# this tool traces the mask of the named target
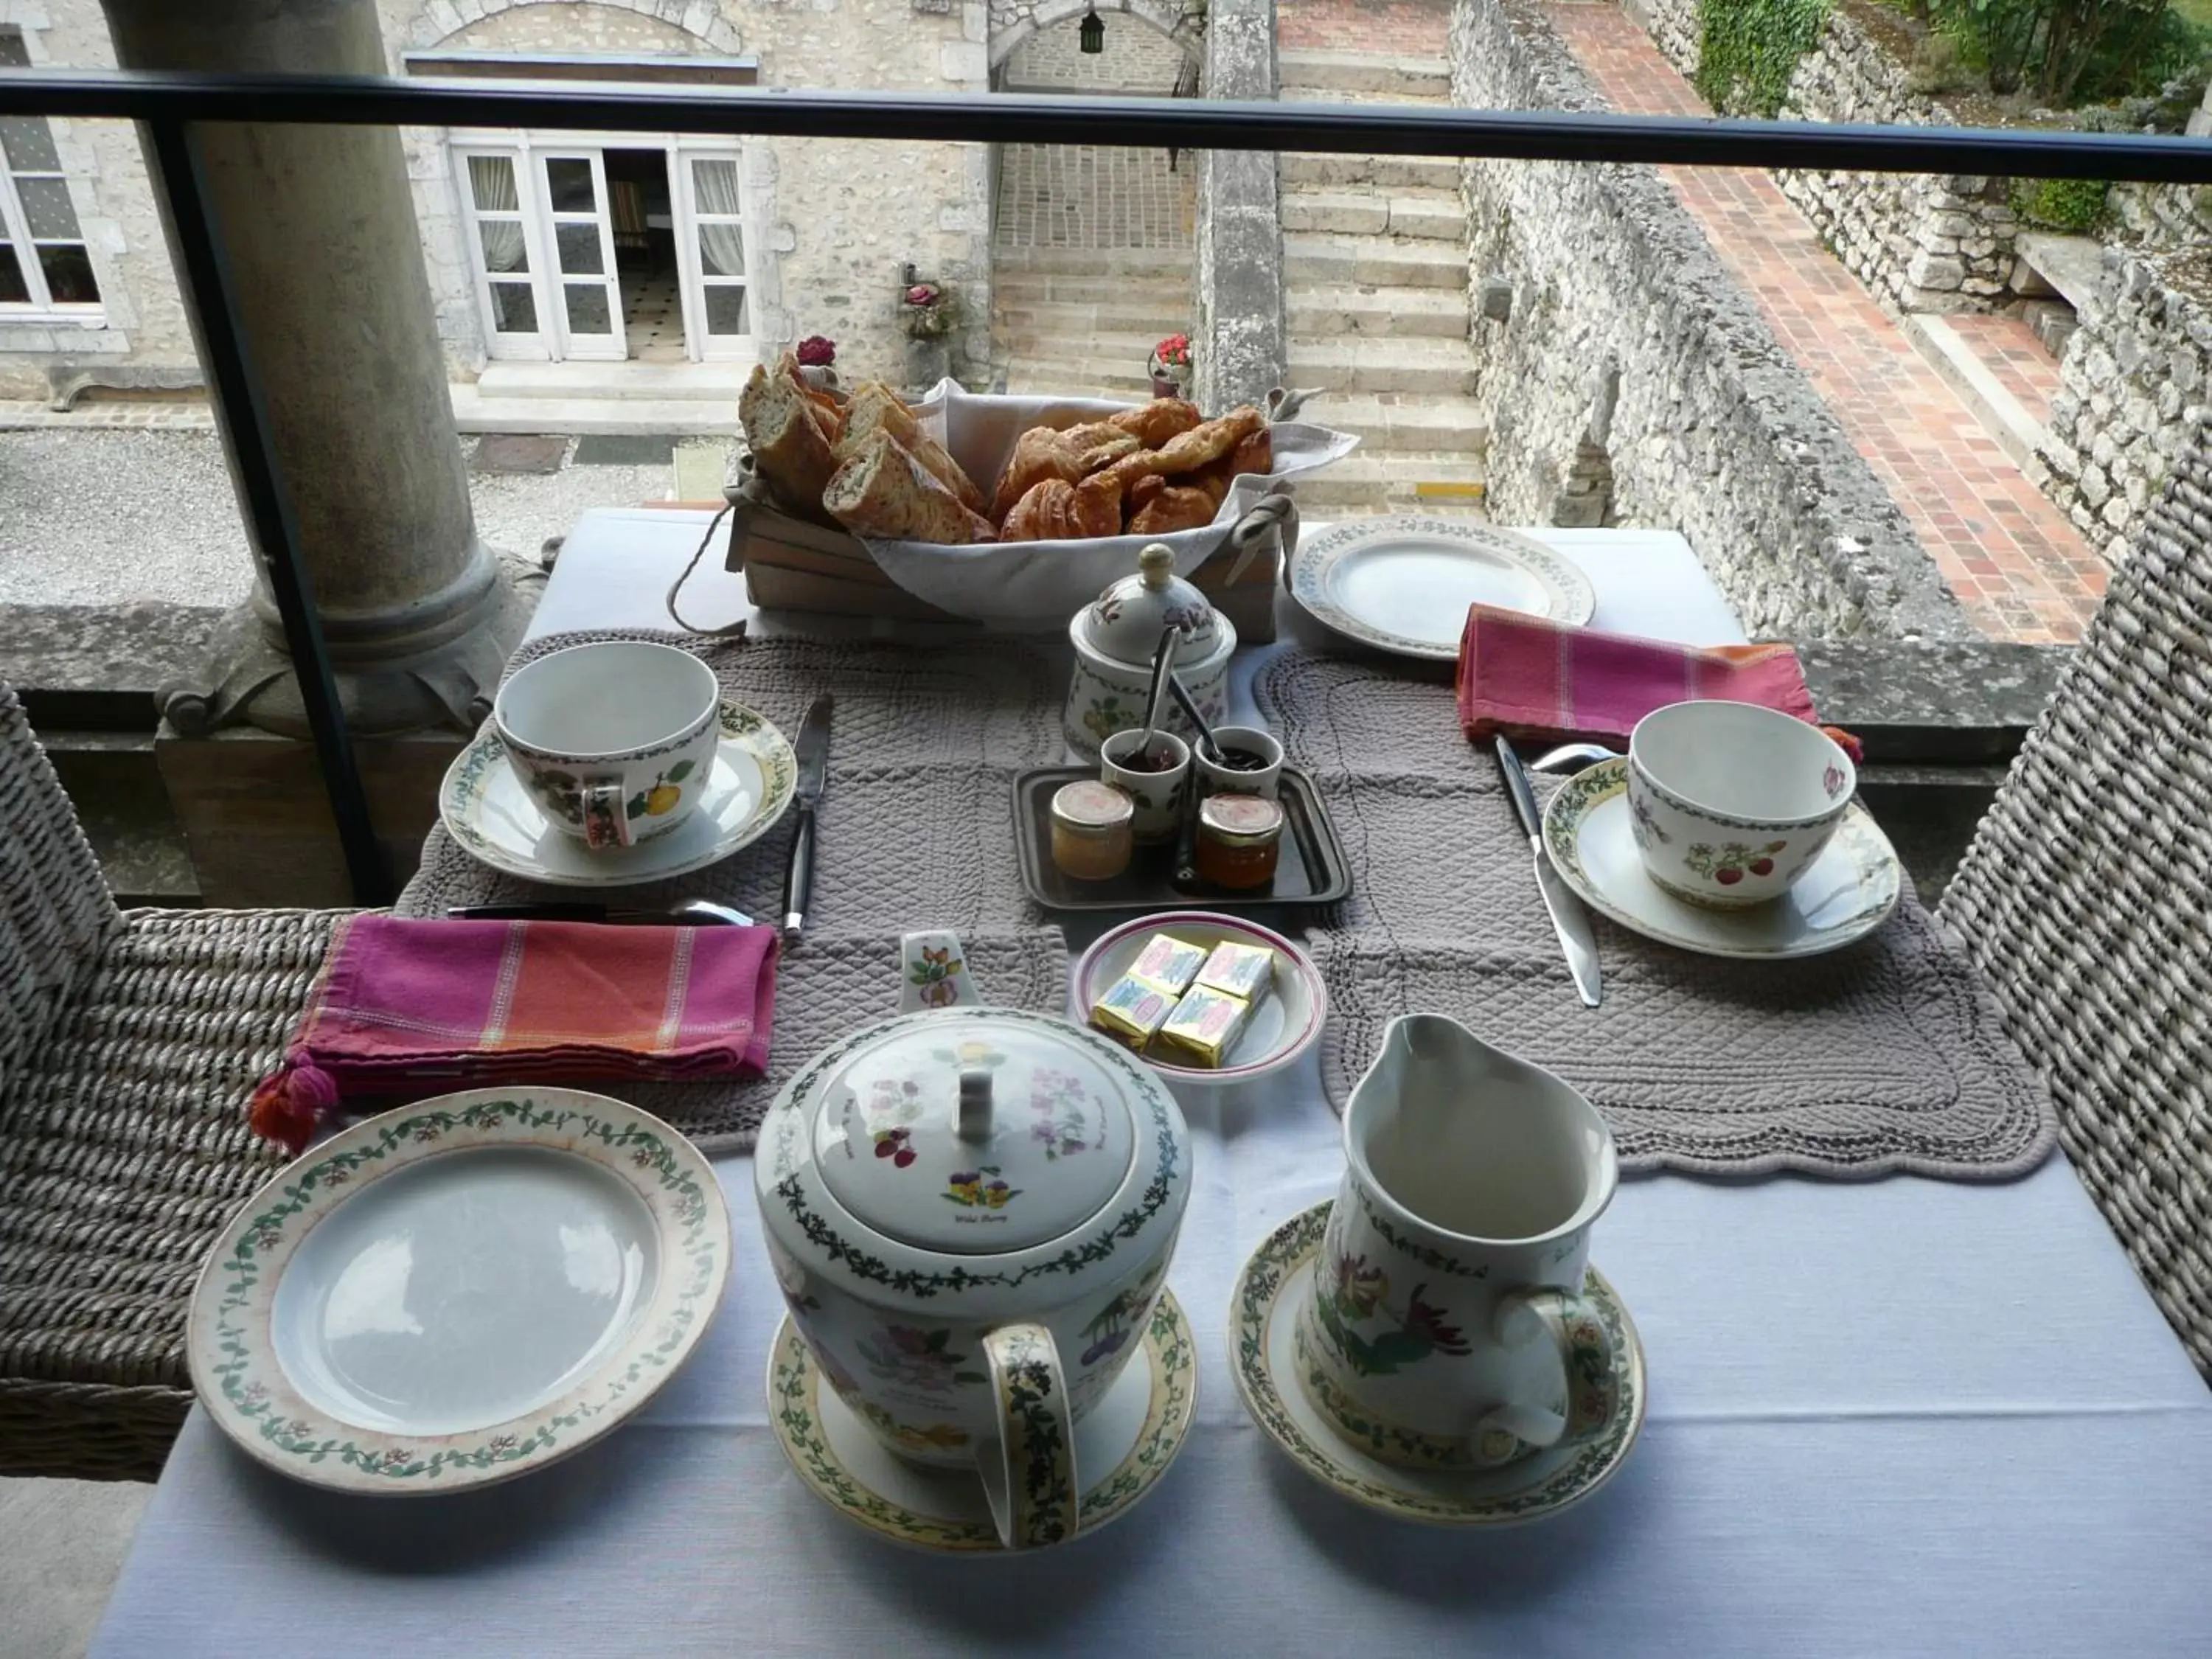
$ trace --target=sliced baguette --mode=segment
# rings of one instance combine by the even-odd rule
[[[810,400],[787,376],[757,365],[740,395],[739,411],[746,442],[760,474],[779,501],[790,510],[809,517],[818,517],[823,508],[823,492],[837,465]]]
[[[918,419],[898,396],[882,382],[867,381],[856,388],[846,410],[842,438],[835,450],[841,462],[856,454],[877,430],[887,432],[971,511],[981,513],[986,503],[982,493],[944,447],[923,431]]]
[[[878,428],[836,470],[822,494],[823,506],[857,535],[949,544],[993,541],[997,538],[990,523],[969,507],[888,432]]]

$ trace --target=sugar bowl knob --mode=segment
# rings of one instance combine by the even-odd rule
[[[992,1076],[987,1069],[965,1069],[960,1073],[957,1136],[963,1142],[980,1143],[989,1139],[992,1126]]]

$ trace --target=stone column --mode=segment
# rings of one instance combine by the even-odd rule
[[[231,260],[242,320],[265,396],[271,441],[290,495],[349,720],[357,738],[474,726],[527,611],[477,536],[398,136],[393,129],[238,125],[201,127],[208,198]],[[374,0],[102,0],[121,66],[135,70],[383,75],[388,66]],[[173,729],[191,734],[241,721],[286,735],[304,735],[306,724],[273,600],[258,574],[255,593],[222,639],[208,683],[166,693],[163,709]],[[204,359],[206,344],[197,300],[191,307]]]
[[[1270,390],[1287,384],[1278,156],[1271,152],[1206,150],[1197,161],[1195,401],[1214,413],[1245,402],[1262,405]],[[1278,93],[1274,0],[1212,0],[1206,25],[1205,94],[1212,99],[1271,100]]]

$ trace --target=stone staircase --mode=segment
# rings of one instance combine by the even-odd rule
[[[1324,517],[1391,512],[1480,512],[1487,436],[1468,398],[1473,387],[1465,227],[1455,160],[1286,154],[1281,159],[1281,210],[1290,381],[1294,386],[1322,388],[1306,405],[1311,419],[1359,434],[1363,446],[1350,458],[1297,488],[1303,504]],[[1285,47],[1279,53],[1282,100],[1442,103],[1449,100],[1449,74],[1443,60]]]
[[[1188,250],[1000,246],[994,251],[994,339],[1009,392],[1138,399],[1152,395],[1146,366],[1150,350],[1162,337],[1189,329],[1194,254]]]

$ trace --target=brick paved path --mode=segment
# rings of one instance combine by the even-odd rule
[[[1763,171],[1662,168],[1724,262],[1753,295],[1784,349],[1791,352],[1909,520],[1972,621],[1990,636],[2040,644],[2075,641],[2106,586],[2103,560],[2027,479],[1853,276],[1825,250],[1808,223]],[[1628,15],[1610,5],[1560,4],[1547,12],[1602,94],[1618,108],[1632,112],[1706,116],[1711,112]],[[1995,373],[2039,416],[2046,414],[2056,372],[2036,369],[2021,345],[2039,351],[2025,329],[2008,319],[1953,318]]]
[[[1194,161],[1186,155],[1173,172],[1165,150],[1089,146],[1042,146],[1008,144],[1002,152],[995,241],[1000,246],[1187,250],[1194,246]]]
[[[1960,313],[1943,319],[1971,346],[1977,359],[2039,424],[2048,426],[2052,399],[2059,387],[2058,362],[2018,317],[1990,313]]]
[[[1450,0],[1278,0],[1277,37],[1279,46],[1364,52],[1379,56],[1443,55],[1451,9]]]

